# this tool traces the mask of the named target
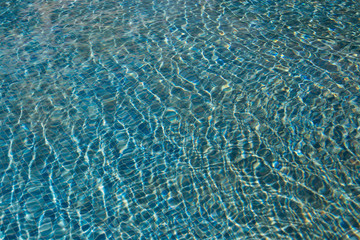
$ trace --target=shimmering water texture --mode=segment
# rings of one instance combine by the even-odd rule
[[[259,0],[243,1],[189,0],[185,1],[141,0],[128,1],[98,0],[0,0],[0,17],[0,239],[242,239],[330,239],[360,239],[360,147],[359,143],[360,131],[360,1],[342,0],[317,1],[285,0],[273,1]]]

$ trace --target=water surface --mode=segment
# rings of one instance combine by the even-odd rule
[[[148,1],[79,0],[73,1],[18,0],[0,3],[0,239],[318,239],[360,239],[360,144],[360,71],[360,4],[356,1],[262,1],[258,0],[240,1]]]

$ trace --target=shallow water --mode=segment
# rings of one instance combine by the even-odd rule
[[[0,2],[0,239],[320,239],[360,239],[360,144],[360,71],[360,4],[356,1],[214,1],[155,1],[69,0],[49,1],[35,0],[21,1]]]

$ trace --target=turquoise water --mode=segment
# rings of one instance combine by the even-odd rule
[[[191,1],[136,0],[132,1],[94,0],[47,0],[8,1],[0,0],[0,239],[293,239],[360,239],[360,91],[360,3],[356,1],[262,1],[258,0],[240,1],[195,0]]]

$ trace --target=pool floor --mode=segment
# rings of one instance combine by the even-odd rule
[[[223,0],[166,1],[162,0],[22,0],[0,1],[0,239],[186,239],[298,239],[359,240],[360,233],[360,2],[353,0],[289,0]]]

